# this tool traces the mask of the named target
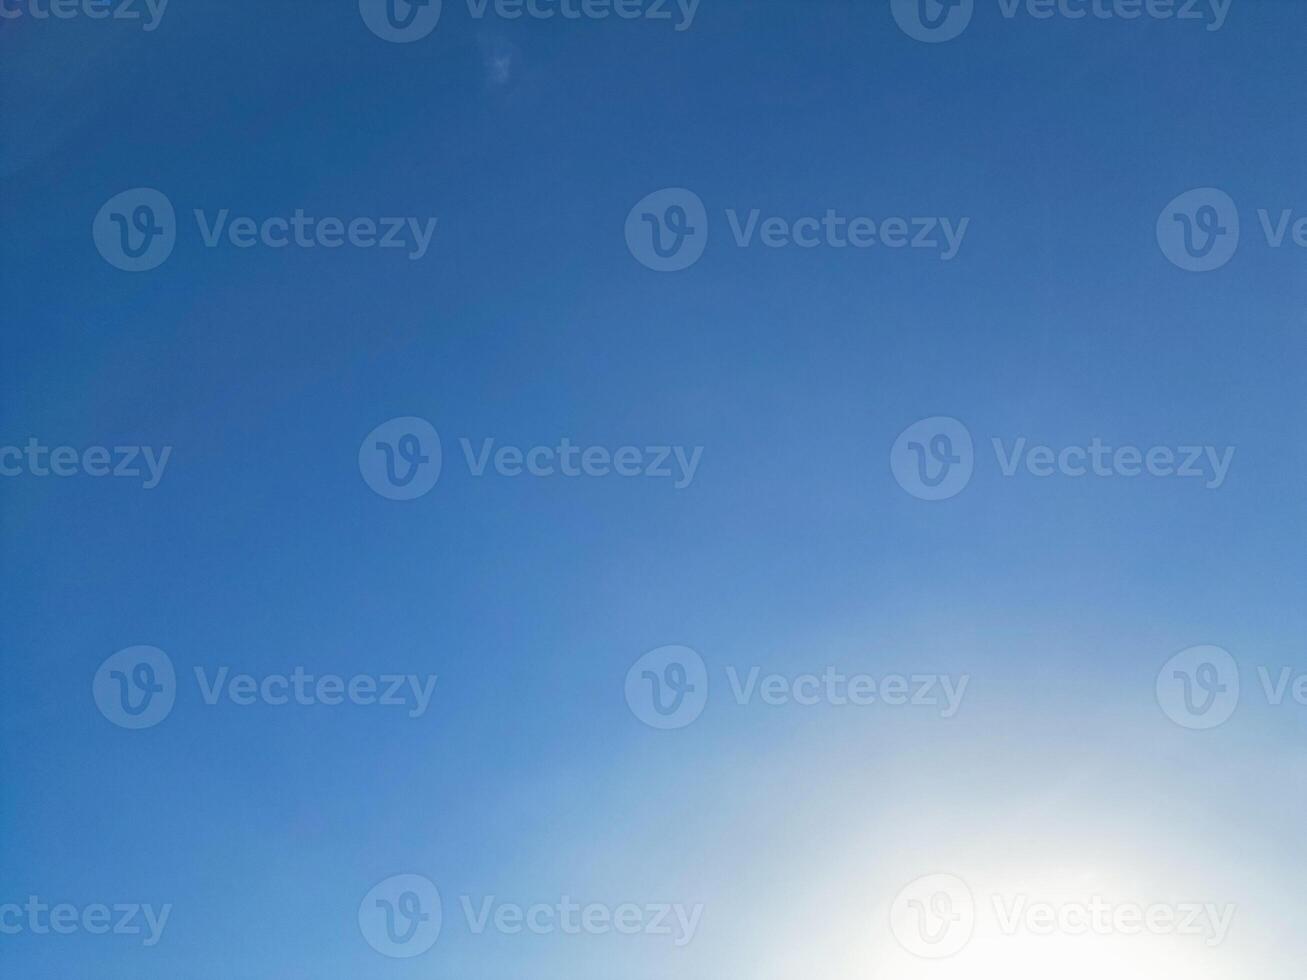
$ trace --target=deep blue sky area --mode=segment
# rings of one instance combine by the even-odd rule
[[[886,0],[702,0],[685,30],[672,21],[477,16],[466,0],[447,0],[429,37],[391,44],[369,29],[358,3],[168,3],[154,30],[129,19],[35,18],[48,0],[0,0],[0,115],[0,453],[4,447],[172,447],[160,481],[5,472],[0,489],[0,975],[23,980],[411,980],[1004,977],[1139,978],[1165,963],[1194,980],[1292,976],[1302,958],[1306,705],[1268,698],[1257,671],[1307,670],[1304,535],[1307,246],[1268,243],[1261,216],[1307,218],[1307,8],[1290,0],[1233,0],[1217,31],[1210,20],[1038,17],[983,0],[958,38],[929,44],[902,30]],[[1081,892],[1237,904],[1236,924],[1220,947],[1048,939],[1035,953],[994,929],[988,894],[1065,895]],[[968,676],[956,717],[907,707],[737,703],[727,677],[769,673]],[[429,708],[206,702],[194,671],[237,674],[437,675]],[[702,448],[692,480],[473,474],[461,444]],[[494,902],[703,905],[692,943],[651,935],[477,932],[463,912]],[[436,218],[429,250],[206,245],[196,217]],[[1202,478],[1005,474],[993,445],[1088,446],[1233,449],[1219,487]],[[737,247],[731,219],[966,218],[957,255],[921,248]],[[935,871],[965,877],[980,907],[975,941],[947,961],[909,956],[885,922],[903,885]],[[642,654],[672,644],[692,648],[705,662],[710,693],[701,718],[669,732],[644,723],[622,686]],[[161,649],[176,669],[176,705],[159,725],[133,731],[96,708],[97,673],[114,652],[143,645]],[[106,261],[92,226],[111,197],[154,188],[175,208],[175,249],[156,269],[129,273]],[[895,479],[895,440],[916,421],[955,418],[974,440],[974,475],[955,497],[928,501]],[[1237,712],[1219,727],[1179,725],[1156,685],[1178,652],[1206,644],[1230,652],[1243,686]],[[438,430],[443,462],[435,488],[411,502],[374,493],[359,453],[386,420],[410,416]],[[623,233],[634,205],[664,187],[689,190],[703,203],[707,248],[682,272],[653,271]],[[431,949],[403,959],[383,954],[359,916],[373,886],[412,874],[439,886],[444,923]],[[1228,194],[1241,230],[1236,253],[1211,272],[1181,269],[1157,234],[1174,199],[1199,187]],[[161,938],[3,929],[32,895],[48,903],[171,906]]]

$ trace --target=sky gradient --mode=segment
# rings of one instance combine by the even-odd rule
[[[22,15],[0,21],[0,277],[4,298],[0,447],[75,447],[77,476],[41,476],[14,453],[0,482],[0,903],[170,905],[162,936],[0,933],[0,973],[37,980],[420,978],[1045,978],[1144,980],[1164,966],[1193,980],[1296,976],[1302,957],[1306,706],[1261,684],[1305,670],[1303,520],[1307,256],[1290,229],[1274,248],[1262,224],[1307,216],[1305,10],[1286,0],[1234,0],[1217,30],[1210,19],[1039,16],[980,0],[958,37],[934,44],[909,35],[885,2],[704,0],[685,20],[506,17],[448,0],[427,37],[395,44],[372,32],[358,5],[168,4],[157,22]],[[993,898],[1037,902],[1230,903],[1237,909],[1228,937],[1004,934]],[[693,938],[474,930],[462,907],[494,903],[703,906]],[[968,221],[958,249],[737,245],[732,225],[840,216]],[[1179,476],[1003,473],[1013,446],[1086,447],[1233,449],[1219,487]],[[222,667],[231,675],[437,676],[427,706],[204,698]],[[204,233],[222,220],[292,218],[436,221],[427,248],[240,246]],[[915,956],[891,926],[901,888],[935,873],[966,881],[976,905],[975,938],[949,959]],[[105,260],[92,225],[115,194],[154,188],[175,208],[175,248],[155,269],[128,273]],[[115,652],[144,645],[163,651],[176,672],[175,706],[152,728],[126,729],[97,707],[97,673]],[[438,885],[444,920],[431,949],[404,959],[381,954],[358,918],[372,888],[400,874]],[[1158,238],[1170,201],[1199,188],[1219,188],[1238,208],[1239,247],[1220,269],[1186,272]],[[956,419],[975,446],[972,477],[949,499],[923,500],[896,480],[895,441],[917,421]],[[703,661],[707,701],[683,728],[651,727],[623,694],[633,664],[667,645],[692,648]],[[1241,683],[1237,710],[1219,727],[1185,728],[1157,681],[1180,651],[1208,644],[1230,652]],[[528,451],[574,446],[638,449],[640,470],[701,450],[692,478],[538,475],[475,461],[486,443]],[[703,255],[675,273],[649,269],[624,234],[638,201],[671,187],[702,201]],[[968,678],[955,714],[921,703],[793,703],[795,677]],[[413,501],[378,494],[377,427],[412,417],[439,432],[440,479]],[[87,447],[172,447],[158,480],[91,476]],[[753,670],[789,680],[789,704],[736,695]]]

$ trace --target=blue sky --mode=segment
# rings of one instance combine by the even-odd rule
[[[1301,127],[1307,14],[1290,2],[1235,0],[1219,31],[1200,22],[1015,16],[984,0],[959,38],[934,45],[907,36],[883,2],[702,2],[692,23],[480,17],[450,0],[429,37],[396,45],[371,34],[354,3],[288,8],[170,3],[154,31],[116,20],[3,20],[0,445],[173,447],[158,487],[127,479],[18,475],[1,478],[0,902],[171,904],[158,945],[125,936],[0,934],[0,964],[15,977],[561,977],[1036,976],[1071,958],[1131,980],[1163,960],[1199,979],[1286,974],[1300,958],[1304,705],[1265,698],[1256,668],[1302,670],[1303,305],[1307,251],[1263,239],[1257,213],[1307,215]],[[1223,945],[986,936],[946,962],[909,956],[884,924],[900,887],[935,871],[959,875],[980,896],[1117,893],[1123,901],[1236,903],[1236,924]],[[727,213],[969,218],[965,242],[949,262],[926,250],[735,247]],[[193,213],[437,218],[429,252],[413,261],[402,250],[206,247]],[[1086,447],[1095,436],[1114,446],[1235,448],[1220,488],[1177,477],[1004,477],[991,443]],[[473,475],[459,443],[555,447],[563,437],[580,446],[703,447],[693,481]],[[459,903],[701,903],[696,937],[474,934]],[[829,665],[850,674],[969,677],[956,717],[909,707],[735,703],[728,676],[821,674]],[[193,674],[438,675],[422,716],[382,705],[206,704]],[[1238,661],[1243,694],[1233,718],[1211,731],[1173,725],[1154,696],[1159,670],[1181,649],[1219,645]],[[675,274],[650,271],[629,251],[622,229],[635,202],[662,188],[688,188],[705,204],[709,240],[701,260]],[[642,725],[622,694],[627,671],[645,652],[677,643],[699,652],[710,682],[703,715],[678,731]],[[90,228],[105,201],[138,186],[163,192],[177,213],[176,249],[158,269],[127,274],[102,259]],[[1154,234],[1159,215],[1180,193],[1219,187],[1239,207],[1240,248],[1222,269],[1191,274],[1169,263]],[[974,476],[951,500],[918,500],[893,478],[889,452],[905,428],[936,415],[959,419],[975,442]],[[406,873],[439,885],[444,927],[431,950],[404,960],[380,955],[360,932],[358,907],[375,884]],[[175,708],[157,727],[127,731],[98,711],[92,683],[107,657],[140,644],[164,650],[178,674]],[[412,415],[440,432],[440,482],[417,501],[386,500],[359,473],[359,445],[378,425]]]

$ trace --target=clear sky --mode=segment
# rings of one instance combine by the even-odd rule
[[[1292,227],[1306,213],[1307,9],[1289,0],[1242,0],[1194,19],[1100,16],[978,0],[959,36],[936,44],[910,36],[882,0],[701,0],[692,19],[521,17],[446,0],[434,31],[401,44],[378,37],[375,5],[170,2],[157,19],[40,18],[47,0],[3,0],[0,24],[0,285],[3,289],[0,455],[0,973],[18,978],[330,980],[871,977],[1144,980],[1164,965],[1194,980],[1296,976],[1303,957],[1307,707],[1292,696],[1304,657],[1303,388],[1307,256]],[[1091,902],[1235,905],[1228,937],[1035,934],[1003,925],[1015,902]],[[900,889],[933,873],[967,882],[975,908],[974,939],[947,960],[916,956],[898,926]],[[401,248],[235,245],[236,219],[294,218],[401,218]],[[1216,728],[1178,725],[1171,657],[1206,644],[1228,651],[1242,687],[1237,710]],[[702,658],[701,715],[665,731],[623,693],[645,689],[637,659],[673,644]],[[407,502],[376,493],[384,422],[412,417],[439,432],[440,480]],[[422,705],[279,703],[275,676],[437,678]],[[417,956],[391,957],[371,914],[422,890],[383,891],[400,874],[435,884],[444,910],[437,940]],[[640,911],[635,934],[528,930],[495,927],[494,909],[564,902]],[[176,247],[155,269],[129,273],[105,260],[118,228],[136,234],[135,188],[166,196]],[[949,499],[925,500],[895,477],[960,449],[915,422],[953,418],[974,444],[971,480]],[[957,707],[838,703],[829,674],[948,680]],[[112,707],[113,684],[145,681],[137,646],[157,647],[175,673],[168,716],[138,731]],[[1203,449],[1209,476],[1130,474],[1129,456],[1074,476],[1095,440],[1114,449]],[[1210,272],[1178,267],[1176,228],[1232,242],[1230,209],[1210,194],[1179,216],[1168,202],[1203,187],[1227,194],[1241,229],[1237,251]],[[563,475],[562,439],[577,447],[635,447],[642,475],[665,447],[672,476]],[[676,228],[675,203],[698,200],[685,216],[704,252],[682,271],[656,272],[638,232]],[[91,906],[171,907],[158,937],[86,927]],[[553,447],[553,476],[476,463],[488,438],[495,449]],[[814,247],[764,245],[762,229],[828,215]],[[897,216],[912,235],[964,229],[954,250],[889,246]],[[833,247],[826,228],[863,217],[887,240]],[[44,934],[30,898],[76,909],[69,935]],[[77,450],[74,476],[45,475],[30,443]],[[648,921],[659,904],[698,916],[688,943]],[[205,700],[223,668],[265,685],[243,705],[228,687]],[[1187,662],[1188,676],[1210,694],[1232,679]],[[764,701],[760,680],[775,673],[789,694]],[[140,478],[91,475],[121,462]]]

